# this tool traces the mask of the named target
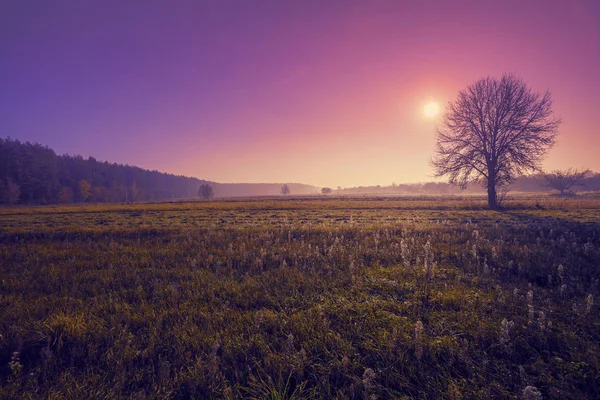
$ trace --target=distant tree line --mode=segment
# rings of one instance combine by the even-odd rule
[[[450,195],[473,194],[484,194],[486,189],[476,184],[470,185],[464,190],[457,186],[444,182],[428,182],[426,183],[421,183],[399,184],[393,183],[389,186],[363,186],[347,188],[341,188],[336,191],[337,194],[346,195],[376,194],[387,195]],[[551,175],[556,174],[557,170],[549,174],[540,173],[531,175],[517,177],[514,182],[510,185],[511,192],[547,192],[553,189],[560,192],[560,187],[554,187],[548,183],[547,175]],[[600,173],[586,171],[586,175],[576,181],[576,184],[568,187],[577,186],[578,191],[600,191]],[[567,184],[572,180],[567,180]]]
[[[58,155],[50,148],[36,143],[22,142],[9,138],[0,138],[0,204],[41,204],[87,202],[109,202],[146,201],[193,197],[197,195],[199,186],[205,182],[198,179],[152,171],[132,166],[99,161],[92,157],[86,159],[81,156]]]
[[[24,143],[8,138],[0,138],[0,204],[43,204],[89,202],[114,202],[166,200],[176,198],[191,198],[197,196],[209,198],[217,194],[222,197],[236,196],[288,194],[292,193],[302,195],[314,193],[317,189],[308,185],[292,184],[280,186],[276,184],[211,184],[199,179],[151,171],[132,166],[98,161],[92,157],[85,159],[80,156],[58,155],[51,149],[40,144]],[[512,192],[545,192],[550,186],[562,193],[571,190],[576,186],[582,191],[600,191],[600,174],[588,171],[568,170],[560,173],[540,174],[519,177],[511,184]],[[481,193],[484,189],[474,184],[464,190],[447,183],[431,182],[411,184],[393,184],[389,186],[376,186],[345,188],[337,187],[336,195],[382,194],[429,194],[434,195],[443,194]]]

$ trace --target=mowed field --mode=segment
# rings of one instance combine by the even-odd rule
[[[513,399],[541,395],[545,399],[600,399],[600,199],[557,200],[539,197],[511,200],[503,212],[486,211],[483,198],[375,198],[367,199],[285,198],[178,203],[0,208],[0,398],[100,399],[129,398],[390,399]]]

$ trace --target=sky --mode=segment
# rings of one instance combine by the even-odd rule
[[[76,154],[219,182],[294,182],[334,187],[434,181],[430,159],[434,155],[435,129],[440,117],[425,118],[422,107],[433,100],[444,108],[462,89],[482,77],[516,73],[534,90],[552,92],[555,114],[563,119],[555,147],[546,155],[544,169],[576,167],[600,171],[600,107],[600,2],[592,0],[417,1],[281,0],[65,1],[2,0],[0,6],[0,136],[44,144],[61,153]]]

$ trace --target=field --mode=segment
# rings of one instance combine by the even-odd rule
[[[581,399],[600,398],[600,321],[598,305],[600,269],[600,200],[526,198],[509,202],[504,212],[487,211],[482,198],[296,199],[292,198],[176,203],[0,208],[0,398],[98,399],[287,398],[390,399],[394,398],[501,399]]]

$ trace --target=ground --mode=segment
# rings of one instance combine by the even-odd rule
[[[497,398],[516,399],[535,386],[544,399],[600,398],[600,320],[598,310],[600,267],[600,200],[532,198],[511,200],[503,212],[487,211],[483,198],[363,198],[359,199],[293,198],[151,204],[20,207],[0,210],[0,398],[332,398],[345,399],[438,398],[461,399]]]

